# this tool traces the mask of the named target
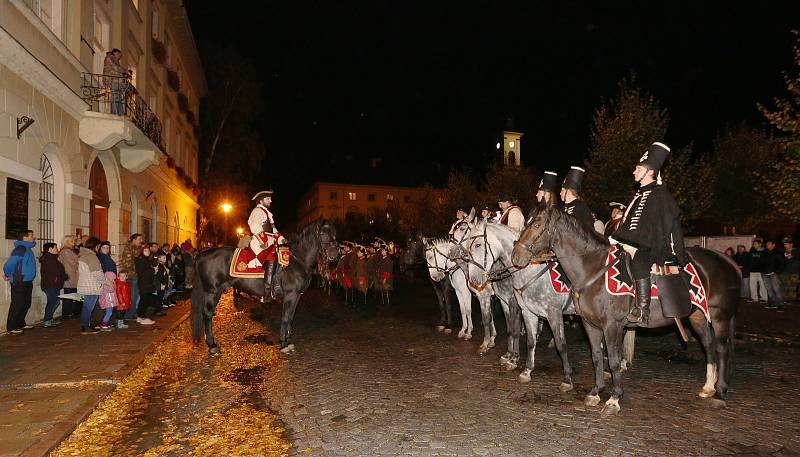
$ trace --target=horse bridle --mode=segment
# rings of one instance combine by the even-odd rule
[[[449,275],[452,271],[455,271],[458,267],[458,265],[448,268],[440,267],[438,263],[438,256],[435,254],[438,254],[447,259],[452,261],[455,260],[439,250],[435,243],[428,247],[424,247],[424,254],[430,251],[434,251],[434,265],[431,265],[428,261],[425,255],[425,260],[427,267],[439,271],[443,272],[445,275]]]
[[[528,244],[523,243],[519,241],[520,240],[515,241],[515,245],[520,246],[533,257],[536,257],[536,253],[533,251],[533,247],[545,233],[551,235],[550,220],[554,211],[550,210],[544,223],[544,227],[542,231]],[[551,241],[548,244],[548,249],[552,249],[552,236],[549,237]],[[530,223],[526,225],[523,231],[528,229],[533,222],[532,220]]]
[[[329,247],[336,244],[335,238],[331,238],[329,234],[325,233],[318,229],[316,234],[321,247]],[[327,253],[328,249],[325,249],[326,253],[325,256],[328,262],[333,262],[334,258]],[[323,241],[323,234],[327,239],[327,241]]]

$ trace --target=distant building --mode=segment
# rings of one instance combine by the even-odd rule
[[[334,216],[343,221],[349,213],[368,215],[374,214],[384,210],[391,205],[401,210],[405,207],[417,203],[430,194],[425,189],[418,187],[408,187],[321,182],[317,182],[305,193],[298,203],[297,218],[297,227],[301,228],[321,216],[327,219]]]
[[[502,138],[496,143],[496,148],[499,154],[499,163],[507,167],[521,167],[521,139],[524,134],[515,130],[514,123],[512,119],[508,117],[504,131],[502,133]]]
[[[140,232],[150,241],[175,243],[196,237],[196,222],[198,179],[198,120],[199,100],[207,91],[204,74],[182,0],[0,0],[0,193],[4,200],[0,204],[0,262],[4,262],[11,251],[16,233],[29,227],[39,239],[36,255],[45,241],[60,243],[65,235],[86,234],[111,241],[115,254],[131,233]],[[108,51],[120,48],[122,77],[105,75],[104,60]],[[37,277],[28,323],[41,319],[43,303]],[[8,286],[0,288],[0,330],[4,329],[10,299]]]

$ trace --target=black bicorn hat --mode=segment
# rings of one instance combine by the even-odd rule
[[[582,181],[585,173],[585,171],[583,168],[576,166],[572,166],[568,172],[562,185],[563,189],[570,189],[580,193]]]
[[[611,201],[613,202],[609,202],[608,206],[613,209],[615,209],[615,208],[620,210],[623,211],[626,209],[626,205],[622,203]]]
[[[557,174],[552,171],[545,171],[540,182],[538,190],[541,190],[545,192],[549,192],[558,193],[558,181]]]
[[[250,200],[255,201],[260,200],[267,197],[271,197],[273,194],[273,190],[271,189],[267,189],[269,190],[264,190],[257,193]]]
[[[645,152],[640,159],[638,165],[648,168],[655,171],[659,171],[670,153],[670,148],[664,144],[659,142],[654,142]]]

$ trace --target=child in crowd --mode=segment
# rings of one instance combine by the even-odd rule
[[[102,293],[99,302],[100,308],[104,310],[104,315],[101,323],[99,326],[100,330],[105,331],[111,331],[113,328],[110,323],[110,319],[114,309],[118,305],[115,282],[116,278],[116,274],[112,271],[108,271],[104,273],[108,281],[103,287]]]

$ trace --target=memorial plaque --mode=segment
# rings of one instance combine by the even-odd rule
[[[19,233],[28,229],[28,207],[29,183],[11,178],[7,178],[6,195],[6,216],[5,239],[16,239]]]

